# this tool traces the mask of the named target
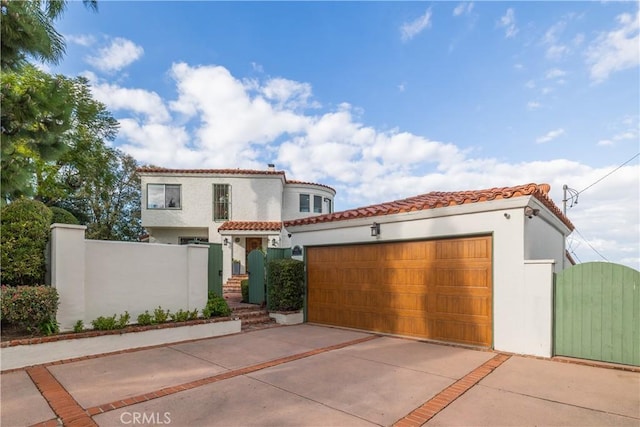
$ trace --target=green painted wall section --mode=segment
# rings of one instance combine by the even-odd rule
[[[599,262],[592,262],[576,265],[557,274],[555,280],[555,313],[554,336],[555,354],[559,355],[624,364],[640,366],[640,271],[618,264]]]

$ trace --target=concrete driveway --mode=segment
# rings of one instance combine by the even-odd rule
[[[228,336],[103,356],[66,363],[40,366],[2,374],[1,426],[62,425],[134,426],[139,425],[203,426],[301,426],[412,425],[621,425],[640,426],[640,373],[507,355],[319,326],[305,324],[294,326],[269,328]]]

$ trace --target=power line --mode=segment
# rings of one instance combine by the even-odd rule
[[[618,170],[631,161],[639,156],[640,156],[640,152],[638,153],[637,153],[632,157],[623,163],[615,169],[605,175],[582,190],[577,192],[576,196],[580,194],[606,178]]]
[[[577,228],[574,227],[574,231],[578,232],[577,233],[589,247],[603,259],[608,262],[610,262],[609,260],[596,249],[595,248],[580,232]]]

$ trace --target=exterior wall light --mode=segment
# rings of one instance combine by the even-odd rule
[[[225,246],[228,246],[229,242],[229,239],[225,237],[223,242]]]
[[[276,247],[278,242],[277,241],[275,238],[273,238],[271,244],[272,242],[272,246],[275,247]]]
[[[370,228],[371,230],[371,235],[372,237],[376,237],[380,235],[380,224],[376,222],[374,222]]]
[[[534,209],[528,206],[524,208],[524,214],[530,219],[534,217],[534,216],[538,216],[540,211],[539,209]]]

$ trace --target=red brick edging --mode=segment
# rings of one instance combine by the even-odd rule
[[[161,389],[126,399],[120,400],[89,408],[87,408],[86,413],[91,416],[139,403],[148,401],[168,395],[195,388],[216,382],[255,372],[260,370],[331,351],[372,340],[381,337],[378,335],[372,335],[366,337],[346,342],[285,357],[227,372],[186,383]]]
[[[393,427],[415,427],[423,425],[438,413],[461,396],[503,363],[511,357],[510,355],[498,354],[462,378],[451,385],[395,423]]]
[[[62,420],[63,425],[68,426],[97,426],[84,410],[48,370],[42,366],[27,369],[26,372],[39,390],[57,416]],[[52,420],[45,422],[50,424]]]

